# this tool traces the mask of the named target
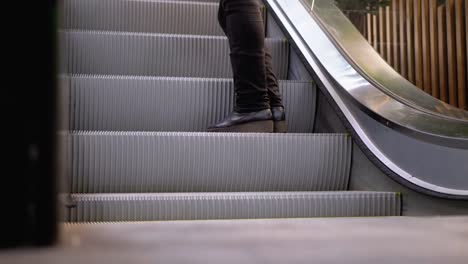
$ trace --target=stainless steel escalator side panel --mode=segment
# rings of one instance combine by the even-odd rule
[[[327,92],[335,102],[359,139],[374,157],[389,170],[391,175],[396,175],[399,182],[403,182],[411,188],[439,197],[459,199],[468,199],[468,177],[464,177],[462,186],[455,188],[452,183],[445,185],[436,184],[430,180],[442,176],[450,179],[451,175],[418,175],[413,168],[400,166],[399,156],[386,152],[382,147],[382,142],[378,141],[379,137],[373,137],[371,133],[378,133],[355,116],[349,105],[357,106],[359,110],[372,117],[371,120],[391,129],[392,133],[400,133],[410,138],[416,144],[421,141],[433,146],[435,151],[442,146],[451,149],[468,156],[468,124],[465,120],[444,116],[420,109],[404,103],[384,92],[366,79],[349,63],[347,59],[335,45],[316,20],[300,1],[282,0],[265,0],[270,9],[281,24],[289,37],[296,46],[305,60]],[[468,174],[464,165],[460,163],[460,168],[450,168],[449,172],[457,174]],[[408,149],[415,146],[409,144],[405,145],[395,142],[395,146]],[[441,163],[443,167],[444,152],[437,154],[442,159]]]
[[[341,50],[337,48],[329,36],[325,33],[320,24],[303,5],[300,1],[270,0],[266,2],[275,2],[286,14],[294,14],[289,16],[285,15],[287,23],[292,25],[291,29],[297,32],[299,38],[303,42],[307,52],[311,52],[320,65],[333,79],[336,84],[346,91],[348,96],[357,101],[362,109],[373,115],[376,119],[405,133],[420,139],[445,146],[449,145],[456,148],[468,149],[468,121],[426,111],[420,109],[401,101],[378,88],[353,67]]]
[[[462,121],[468,126],[468,112],[450,105],[431,96],[404,78],[390,66],[368,42],[337,6],[332,1],[324,0],[316,0],[313,9],[311,13],[335,46],[347,60],[352,67],[358,71],[360,75],[370,82],[374,86],[390,96],[408,106],[433,115],[437,115],[442,118],[452,119]]]

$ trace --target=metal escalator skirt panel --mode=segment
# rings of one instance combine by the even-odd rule
[[[355,69],[341,52],[334,44],[312,14],[304,6],[300,1],[276,0],[266,0],[271,10],[279,20],[292,41],[301,53],[304,59],[313,70],[323,86],[324,90],[336,104],[365,148],[367,155],[388,175],[400,183],[419,192],[443,198],[458,199],[468,199],[466,163],[455,163],[449,160],[453,155],[462,158],[468,155],[468,126],[466,121],[424,111],[396,99],[376,87]],[[429,171],[423,164],[429,161],[424,159],[426,153],[431,154],[431,160],[438,160],[445,173],[441,175],[436,171]],[[407,155],[418,150],[424,144],[423,155]],[[398,139],[405,138],[404,143]]]
[[[157,33],[186,34],[199,35],[225,35],[218,23],[217,18],[219,3],[218,1],[205,2],[185,1],[158,1],[104,0],[64,0],[62,6],[61,28],[68,29],[97,30],[134,32]]]
[[[71,130],[122,131],[205,131],[208,126],[224,118],[233,109],[234,95],[232,79],[173,78],[166,77],[106,76],[61,76],[62,89],[67,90],[64,94],[71,108],[69,118]],[[288,132],[299,133],[312,132],[315,113],[316,86],[310,81],[280,81],[280,90],[283,96],[289,128]]]
[[[334,134],[311,135],[307,134],[288,134],[282,135],[272,134],[200,133],[144,132],[75,132],[66,136],[69,143],[70,162],[68,172],[72,192],[77,193],[194,192],[281,191],[317,191],[346,190],[348,185],[351,161],[352,141],[348,135]]]
[[[152,76],[190,77],[221,78],[233,78],[229,56],[228,42],[226,37],[137,33],[90,31],[60,31],[59,35],[62,53],[60,68],[62,73],[85,74],[129,75]],[[286,79],[288,66],[289,46],[286,40],[278,39],[266,39],[266,45],[272,53],[273,61],[273,70],[279,79]]]
[[[335,91],[331,92],[333,97],[338,96],[346,97],[373,116],[377,120],[407,135],[436,144],[458,148],[468,149],[468,120],[454,117],[450,112],[446,115],[429,111],[408,103],[380,89],[350,62],[339,47],[338,49],[310,11],[305,8],[300,0],[291,1],[285,0],[266,0],[273,8],[273,12],[282,17],[282,23],[287,24],[286,31],[295,35],[293,41],[296,45],[300,45],[301,53],[309,53],[306,59],[310,64],[313,59],[316,68],[313,70],[324,72],[320,78],[333,86]],[[438,101],[421,91],[416,91],[421,94],[421,98],[432,98],[431,100]],[[454,108],[445,104],[442,108]],[[323,4],[328,1],[319,1]],[[372,62],[371,58],[367,59]]]
[[[282,218],[330,217],[395,216],[401,215],[401,197],[398,193],[376,192],[295,192],[293,193],[191,193],[163,194],[97,194],[93,195],[73,194],[72,198],[77,202],[77,206],[71,209],[69,222],[152,221],[184,220],[225,219]]]

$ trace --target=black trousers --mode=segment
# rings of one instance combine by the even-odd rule
[[[235,90],[236,94],[235,99],[235,111],[241,113],[258,111],[277,106],[283,106],[281,96],[279,91],[277,78],[273,72],[270,52],[265,48],[265,36],[264,23],[260,5],[258,0],[220,0],[220,4],[218,16],[219,23],[229,40],[230,51],[230,55],[233,72]]]

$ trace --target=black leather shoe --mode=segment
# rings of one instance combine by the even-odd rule
[[[272,119],[273,117],[272,113],[270,109],[267,109],[256,112],[243,113],[233,112],[222,121],[208,128],[208,132],[230,132],[253,133],[273,133],[273,123]]]
[[[281,107],[272,107],[271,109],[273,117],[274,125],[274,133],[287,133],[287,127],[286,116],[284,108],[284,107],[279,106]]]

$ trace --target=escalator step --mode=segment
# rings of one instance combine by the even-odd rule
[[[383,216],[397,216],[401,214],[401,202],[400,197],[397,193],[381,192],[299,192],[279,193],[272,192],[268,193],[191,193],[155,194],[72,194],[72,198],[76,203],[76,207],[70,210],[68,221],[73,222],[142,221],[191,220],[216,219],[284,218],[327,217]]]
[[[131,75],[150,76],[191,77],[222,78],[232,78],[232,72],[229,57],[228,39],[224,37],[156,34],[111,32],[93,31],[60,31],[59,35],[61,46],[61,73],[89,74]],[[286,79],[288,66],[289,46],[287,41],[278,39],[266,39],[266,45],[272,53],[273,61],[273,69],[279,79]]]
[[[231,79],[174,78],[156,77],[118,76],[62,76],[61,81],[65,100],[70,101],[69,118],[71,130],[122,131],[205,131],[208,126],[225,117],[233,109],[233,84]],[[311,81],[284,81],[279,84],[283,96],[289,123],[289,132],[298,133],[312,132],[315,113],[315,98],[316,88]]]
[[[61,28],[68,29],[104,30],[115,31],[161,33],[204,35],[224,35],[218,23],[217,18],[219,1],[202,2],[190,1],[163,1],[159,0],[147,1],[119,0],[64,0],[63,3]]]
[[[156,132],[74,132],[64,136],[68,146],[68,158],[71,193],[115,193],[192,192],[282,191],[326,191],[347,189],[350,170],[352,142],[349,136],[341,134],[263,134]]]

